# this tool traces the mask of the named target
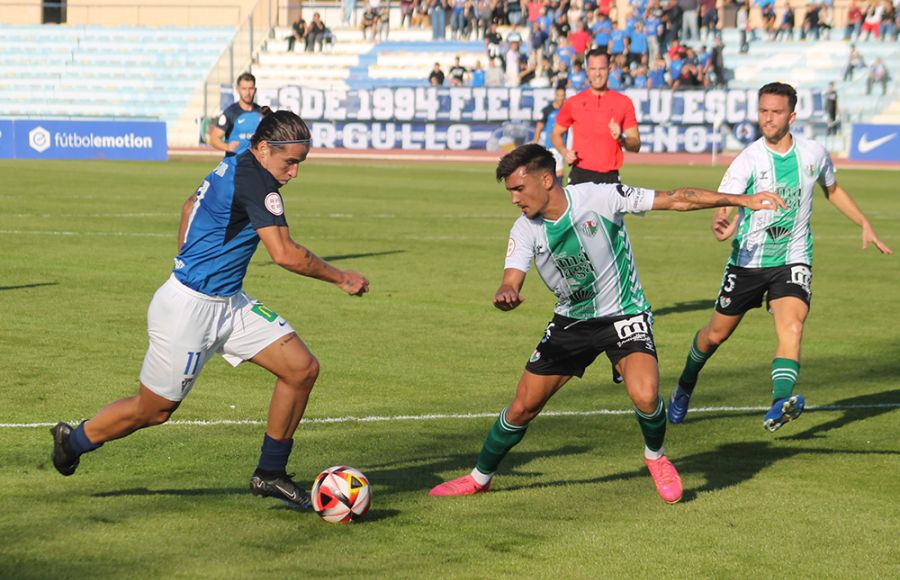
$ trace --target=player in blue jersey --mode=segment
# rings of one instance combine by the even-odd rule
[[[256,91],[256,79],[251,73],[243,73],[238,77],[236,85],[239,97],[238,101],[226,108],[219,117],[216,125],[210,128],[209,141],[214,148],[226,152],[226,156],[239,155],[251,147],[250,141],[256,130],[261,119],[260,106],[254,102]]]
[[[562,156],[553,146],[551,140],[551,136],[556,122],[556,118],[566,98],[566,89],[562,87],[556,87],[554,94],[554,100],[542,109],[542,116],[541,120],[537,122],[535,129],[534,142],[542,145],[553,155],[556,162],[556,176],[562,178],[565,165]],[[566,139],[567,134],[564,134],[563,139]]]
[[[82,455],[139,429],[165,423],[191,390],[205,363],[217,352],[234,366],[248,360],[270,371],[276,377],[260,459],[250,483],[254,494],[275,497],[301,509],[310,507],[309,495],[295,484],[285,472],[295,432],[318,374],[319,364],[288,322],[241,290],[250,259],[261,239],[275,263],[292,272],[332,283],[352,296],[360,296],[369,290],[366,278],[352,270],[339,270],[294,241],[288,227],[279,188],[297,176],[299,164],[307,158],[311,143],[309,129],[300,117],[288,111],[271,112],[263,108],[264,117],[251,141],[251,149],[243,154],[225,158],[186,201],[182,209],[178,253],[172,275],[157,291],[148,309],[148,331],[150,342],[141,371],[139,393],[104,406],[95,416],[74,428],[60,421],[51,431],[54,437],[53,464],[62,475],[73,475]]]

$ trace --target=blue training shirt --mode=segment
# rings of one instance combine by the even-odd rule
[[[279,184],[269,172],[261,166],[252,153],[246,152],[240,155],[227,157],[207,177],[198,189],[182,247],[175,260],[174,275],[184,285],[198,292],[211,296],[230,296],[240,291],[247,268],[259,242],[256,229],[272,226],[287,226]]]
[[[257,128],[261,119],[260,106],[253,102],[251,111],[245,111],[237,101],[225,109],[218,119],[216,126],[225,132],[223,140],[227,143],[238,141],[239,145],[235,152],[226,152],[226,157],[238,155],[249,149],[251,145],[250,140]]]

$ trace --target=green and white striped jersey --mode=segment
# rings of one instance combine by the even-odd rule
[[[529,219],[523,214],[514,224],[511,230],[505,266],[527,272],[533,259],[544,282],[557,297],[556,314],[581,319],[637,314],[651,310],[641,285],[623,218],[626,213],[642,214],[652,208],[655,192],[620,184],[603,184],[583,183],[564,188],[569,207],[556,222],[541,218]]]
[[[733,250],[728,263],[738,267],[761,268],[774,267],[795,263],[811,265],[813,240],[810,225],[813,193],[817,182],[824,188],[835,184],[834,168],[830,157],[824,147],[812,141],[793,134],[793,145],[785,155],[770,151],[763,137],[751,144],[732,162],[721,183],[718,191],[735,194],[750,194],[766,191],[775,192],[785,200],[787,209],[753,211],[740,207],[738,230],[732,244]]]

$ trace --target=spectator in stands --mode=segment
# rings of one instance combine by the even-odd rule
[[[288,51],[293,51],[296,42],[301,42],[305,43],[305,39],[307,34],[307,24],[301,13],[298,13],[297,17],[291,27],[291,36],[287,37],[288,45]]]
[[[497,31],[497,22],[491,22],[489,31],[484,36],[486,51],[489,61],[501,57],[501,45],[503,41],[501,34]]]
[[[554,30],[556,34],[557,38],[564,37],[568,38],[571,31],[571,26],[568,20],[566,13],[558,13],[556,20],[554,24]]]
[[[648,88],[653,89],[671,88],[669,84],[666,80],[665,76],[667,69],[666,61],[661,54],[652,62],[648,77]]]
[[[593,38],[593,44],[601,50],[608,51],[608,46],[610,42],[613,26],[608,17],[604,14],[600,13],[597,19],[597,21],[592,28]]]
[[[682,89],[694,89],[703,86],[704,82],[695,53],[691,48],[687,48],[683,62],[677,78],[673,80],[673,84],[672,88],[675,90]]]
[[[639,20],[635,24],[634,29],[629,35],[627,63],[629,67],[634,63],[643,63],[648,55],[649,47],[646,34],[643,27],[643,22]]]
[[[376,39],[377,29],[377,25],[379,18],[377,5],[374,7],[371,1],[366,3],[366,5],[360,21],[360,28],[362,32],[363,40],[367,40],[367,33],[371,35],[370,39],[373,41]]]
[[[463,36],[465,28],[465,0],[449,0],[451,8],[450,22],[451,40],[457,40]]]
[[[486,71],[482,67],[481,60],[476,60],[475,65],[471,72],[471,81],[470,83],[472,87],[477,88],[486,87]]]
[[[462,64],[461,66],[460,56],[457,55],[454,60],[454,63],[448,71],[449,81],[449,86],[464,86],[468,71]]]
[[[805,40],[806,38],[811,36],[814,40],[818,41],[820,37],[820,29],[821,5],[813,3],[807,5],[801,30],[801,40]]]
[[[352,19],[356,6],[356,0],[342,0],[342,13],[343,23],[345,27],[350,27]]]
[[[682,24],[680,34],[680,39],[683,43],[689,40],[697,42],[699,39],[699,0],[678,0],[678,4],[682,10]]]
[[[582,57],[591,44],[592,40],[590,33],[585,30],[584,23],[579,20],[575,22],[574,29],[568,37],[569,43],[576,55],[576,58]]]
[[[238,77],[236,86],[239,99],[224,110],[220,116],[215,126],[211,126],[209,132],[209,143],[213,148],[225,152],[225,156],[229,157],[242,153],[251,147],[251,138],[256,130],[261,119],[260,106],[255,103],[256,88],[254,76],[250,73],[243,73]]]
[[[794,41],[795,15],[793,9],[789,4],[785,8],[781,21],[776,32],[775,40],[787,40]]]
[[[520,24],[522,20],[522,7],[521,0],[507,0],[507,17],[509,24],[514,26]]]
[[[646,10],[646,14],[643,22],[643,26],[646,37],[648,48],[648,62],[652,63],[656,58],[659,53],[662,40],[661,36],[664,32],[664,27],[662,23],[662,11],[657,0],[651,0]]]
[[[435,40],[442,40],[446,38],[447,16],[447,10],[449,6],[449,0],[428,0],[430,8],[429,12],[432,28],[432,38]]]
[[[631,86],[636,89],[645,89],[649,87],[649,72],[644,61],[641,63],[635,63],[632,65],[631,78]]]
[[[718,36],[714,41],[713,47],[711,51],[711,69],[712,77],[711,82],[717,87],[727,87],[727,82],[724,63],[724,49],[722,37]]]
[[[669,0],[664,10],[662,19],[665,27],[665,31],[662,44],[660,48],[661,52],[666,52],[671,45],[678,39],[681,31],[683,19],[683,11],[677,0]]]
[[[551,75],[550,79],[552,86],[558,89],[560,88],[564,89],[568,88],[570,71],[568,66],[564,60],[560,60]]]
[[[415,4],[414,0],[400,0],[399,4],[401,17],[400,26],[402,28],[409,28],[412,26],[412,22],[415,9]]]
[[[746,0],[739,8],[736,15],[736,26],[739,31],[739,52],[743,54],[747,53],[749,50],[749,38],[748,36],[751,31],[750,20],[750,0]]]
[[[414,8],[412,20],[413,25],[421,28],[429,26],[431,25],[430,16],[431,4],[430,0],[414,0]]]
[[[476,39],[478,38],[478,15],[474,0],[466,0],[464,7],[464,27],[462,36],[467,40],[470,39],[474,32]]]
[[[540,18],[542,10],[544,7],[544,2],[540,0],[528,0],[526,4],[527,18],[528,24],[531,25],[532,23]]]
[[[428,79],[430,86],[443,86],[445,78],[444,72],[441,69],[439,62],[435,62],[433,69],[429,75]]]
[[[558,45],[554,54],[555,58],[558,62],[565,62],[567,68],[570,69],[576,57],[575,51],[569,46],[568,37],[561,37],[557,40]]]
[[[607,84],[609,89],[617,91],[624,89],[627,85],[626,76],[622,67],[624,55],[619,55],[610,58],[609,73]]]
[[[573,64],[572,70],[569,76],[569,85],[574,91],[579,92],[587,88],[587,75],[583,68],[581,60],[576,60]]]
[[[890,79],[888,72],[881,58],[877,57],[873,62],[869,70],[867,81],[867,89],[866,94],[870,96],[873,84],[880,83],[882,87],[882,96],[886,95],[887,83]]]
[[[839,125],[838,116],[838,95],[836,91],[834,82],[829,82],[828,89],[824,95],[824,105],[827,123],[827,135],[837,135]]]
[[[502,87],[505,83],[504,72],[499,58],[493,58],[489,61],[490,65],[485,72],[485,87]]]
[[[881,25],[881,21],[884,10],[884,6],[878,2],[872,2],[866,11],[861,30],[861,34],[863,33],[867,34],[865,40],[868,41],[874,33],[876,41],[879,38]]]
[[[897,41],[897,13],[896,6],[887,0],[883,0],[884,11],[882,17],[880,32],[881,41],[892,40]]]
[[[853,80],[853,70],[861,68],[865,68],[866,65],[863,57],[854,44],[851,44],[847,63],[844,69],[843,78],[844,82]]]
[[[700,12],[701,26],[703,33],[703,37],[708,42],[710,38],[721,35],[718,25],[719,19],[717,4],[717,0],[700,0]]]
[[[313,52],[317,44],[319,52],[323,51],[323,46],[327,32],[327,28],[322,20],[319,12],[315,12],[312,20],[309,25],[306,40],[306,52]]]
[[[478,21],[477,26],[478,33],[476,37],[484,38],[490,30],[493,11],[492,4],[492,0],[477,0],[476,9]]]
[[[530,34],[530,44],[532,53],[543,53],[549,36],[545,30],[542,21],[538,19],[531,23]]]
[[[861,31],[861,27],[864,15],[857,4],[856,0],[851,0],[847,14],[847,20],[844,37],[844,41],[850,41],[854,42],[859,38]]]
[[[505,56],[505,71],[506,85],[509,87],[515,87],[519,86],[521,80],[520,73],[522,72],[521,67],[521,59],[520,46],[519,42],[511,42]]]
[[[763,24],[763,28],[769,40],[773,40],[775,35],[775,22],[776,18],[775,5],[775,0],[755,0],[755,3],[760,6]]]
[[[608,47],[608,54],[613,57],[619,55],[623,55],[626,53],[628,36],[626,31],[614,26]]]

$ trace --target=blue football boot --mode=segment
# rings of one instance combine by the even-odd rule
[[[679,381],[671,396],[668,405],[667,413],[669,423],[676,424],[683,422],[689,407],[690,399],[692,393],[685,390]]]
[[[796,394],[789,397],[776,400],[767,414],[764,419],[764,427],[771,432],[774,432],[786,423],[799,417],[803,411],[805,406],[805,399],[801,394]]]

